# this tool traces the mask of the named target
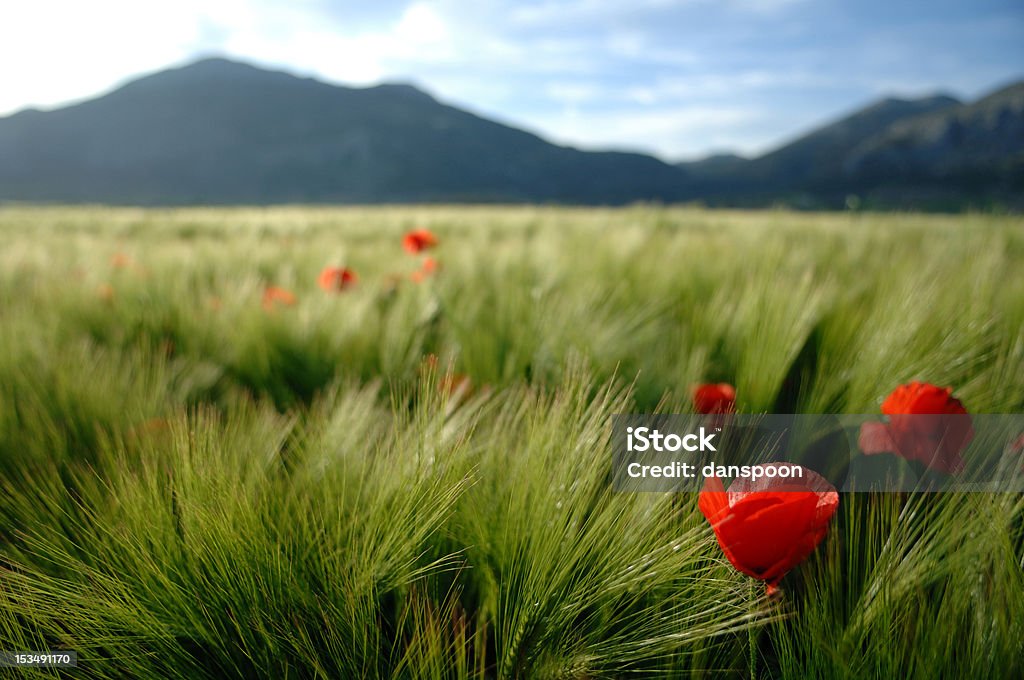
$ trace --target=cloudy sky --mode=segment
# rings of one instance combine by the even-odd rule
[[[46,108],[103,92],[134,76],[216,53],[345,84],[363,85],[384,81],[414,82],[443,100],[530,130],[554,141],[590,148],[640,149],[668,159],[692,158],[714,151],[762,152],[820,122],[885,94],[920,95],[942,90],[969,99],[1024,75],[1024,1],[1008,0],[379,0],[375,3],[331,0],[177,0],[173,2],[126,0],[2,0],[0,10],[0,116],[31,105]]]

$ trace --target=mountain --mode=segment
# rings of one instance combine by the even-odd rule
[[[639,153],[590,152],[554,145],[539,137],[444,104],[409,84],[387,84],[365,88],[343,87],[223,59],[209,59],[137,79],[101,97],[48,112],[28,110],[0,119],[0,201],[87,202],[157,205],[311,202],[548,202],[582,204],[620,204],[638,201],[702,201],[711,205],[761,206],[779,204],[810,208],[841,208],[848,205],[952,210],[995,205],[1024,210],[1024,81],[968,104],[942,94],[915,100],[888,98],[829,123],[754,159],[722,154],[673,166]]]
[[[749,159],[733,153],[725,153],[713,154],[695,161],[686,161],[678,164],[678,167],[684,168],[695,177],[705,177],[732,172],[748,163]]]
[[[926,113],[942,112],[961,105],[958,100],[944,94],[921,99],[911,100],[887,98],[828,125],[824,126],[754,160],[749,168],[761,181],[782,185],[812,182],[821,177],[842,173],[844,157],[860,142],[887,129],[892,125]]]
[[[222,59],[209,59],[135,80],[102,97],[49,112],[27,110],[0,120],[0,200],[75,201],[147,204],[322,202],[498,201],[620,204],[640,200],[674,201],[688,198],[685,172],[646,155],[616,152],[586,152],[554,145],[538,137],[443,104],[410,85],[393,84],[367,88],[346,88]]]
[[[868,178],[885,177],[892,188],[897,190],[916,185],[956,196],[986,191],[1024,196],[1024,83],[1018,83],[999,90],[972,104],[959,106],[895,123],[880,133],[862,141],[844,159],[844,173],[863,182]]]
[[[895,123],[904,122],[922,114],[939,112],[960,106],[959,101],[944,94],[916,100],[886,98],[811,131],[763,155],[743,162],[737,159],[729,163],[708,164],[708,160],[679,166],[703,181],[698,192],[719,201],[758,204],[782,199],[812,205],[828,193],[828,201],[842,200],[851,190],[846,170],[846,158],[864,141],[882,133]]]
[[[1024,206],[1024,82],[1001,89],[973,103],[964,103],[944,94],[913,100],[886,98],[810,132],[759,157],[747,161],[680,163],[696,183],[694,191],[713,204],[758,205],[781,202],[800,207],[829,208],[844,207],[852,194],[859,204],[882,207],[949,209],[997,204],[1017,208]]]

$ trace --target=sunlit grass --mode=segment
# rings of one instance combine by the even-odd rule
[[[1024,503],[1018,496],[844,496],[826,542],[785,580],[778,600],[728,566],[690,495],[614,494],[609,485],[611,413],[688,410],[690,385],[702,381],[732,382],[742,412],[873,412],[892,387],[915,378],[949,386],[973,413],[1020,413],[1024,407],[1024,224],[1018,218],[717,212],[682,209],[413,208],[138,211],[78,208],[0,209],[0,649],[74,649],[85,677],[602,677],[680,675],[699,677],[1019,677],[1024,671]],[[401,250],[401,235],[417,226],[437,233],[439,272],[418,284],[409,279],[421,260]],[[332,296],[316,285],[326,265],[349,266],[359,274],[359,286]],[[292,291],[297,303],[263,308],[268,284]],[[471,381],[450,396],[440,385],[448,368]]]

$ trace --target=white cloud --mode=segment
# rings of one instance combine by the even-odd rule
[[[445,19],[430,5],[424,2],[415,2],[408,6],[392,24],[381,29],[345,31],[330,18],[296,12],[287,22],[251,26],[244,30],[233,30],[222,48],[231,55],[290,66],[335,81],[357,84],[369,84],[399,74],[396,65],[409,60],[424,64],[453,61],[457,56],[452,46],[451,32]]]
[[[139,2],[135,0],[96,0],[90,3],[40,0],[6,4],[0,14],[0,63],[6,64],[0,82],[0,114],[30,105],[45,107],[94,95],[134,75],[166,67],[205,52],[220,52],[266,65],[279,65],[342,82],[371,83],[396,73],[396,66],[408,61],[423,64],[451,61],[457,57],[448,23],[433,5],[419,0],[407,6],[391,24],[375,30],[346,30],[339,20],[311,3],[278,0],[250,3],[239,0],[179,0],[175,2]]]
[[[509,14],[509,20],[516,24],[530,26],[577,20],[581,18],[590,18],[622,10],[622,3],[611,0],[546,0],[548,1],[532,4],[517,4]]]
[[[649,105],[654,104],[658,101],[659,95],[655,88],[647,86],[634,86],[626,89],[625,94],[626,99],[631,102],[644,105]]]
[[[804,71],[789,71],[783,72],[759,69],[730,72],[717,72],[706,70],[685,75],[659,77],[626,89],[624,94],[627,100],[646,104],[687,103],[742,99],[751,93],[778,90],[784,88],[803,88],[826,87],[834,85],[835,80]]]
[[[403,13],[393,33],[395,39],[415,45],[430,45],[442,43],[450,39],[447,24],[434,8],[424,2],[417,2],[407,7]]]
[[[131,0],[99,0],[91,3],[38,0],[34,2],[5,3],[0,13],[0,63],[4,64],[0,84],[0,113],[27,105],[51,105],[71,99],[86,97],[109,87],[131,73],[159,68],[186,57],[197,44],[201,34],[201,25],[193,19],[201,4],[193,0],[184,0],[180,3],[142,3]]]
[[[592,149],[606,149],[610,148],[640,150],[656,154],[667,160],[696,155],[709,148],[731,148],[746,151],[763,142],[763,135],[757,135],[761,122],[759,114],[748,109],[724,106],[709,107],[670,107],[640,110],[626,109],[615,111],[585,114],[569,108],[558,116],[539,121],[538,127],[548,131],[551,141]]]
[[[545,86],[544,91],[550,98],[558,102],[573,105],[601,99],[606,96],[607,92],[605,88],[590,83],[576,82],[551,82]]]
[[[619,0],[544,0],[534,3],[517,5],[508,18],[515,24],[525,26],[548,26],[553,24],[583,21],[598,21],[617,16],[634,15],[638,12],[660,12],[673,8],[692,6],[696,7],[717,5],[724,6],[735,12],[745,12],[766,15],[779,13],[807,0],[633,0],[626,2]]]

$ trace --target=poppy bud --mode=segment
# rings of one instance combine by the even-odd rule
[[[702,414],[721,414],[735,412],[735,389],[729,383],[719,383],[717,384],[703,384],[696,386],[693,390],[692,398],[695,411]]]

